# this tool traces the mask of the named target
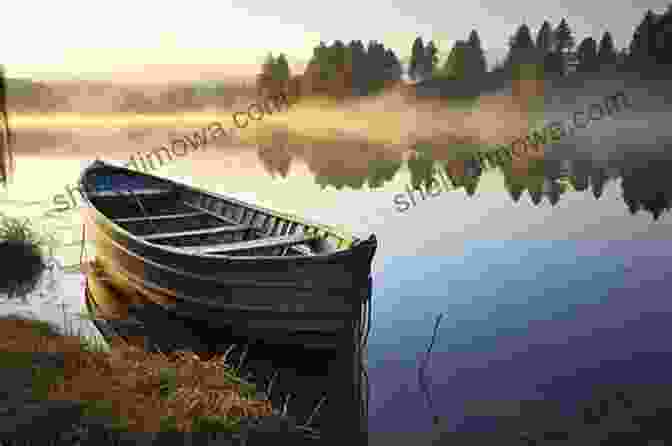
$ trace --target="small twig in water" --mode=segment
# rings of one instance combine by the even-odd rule
[[[418,370],[418,379],[420,387],[426,398],[428,406],[431,412],[433,410],[433,406],[431,397],[426,380],[425,371],[427,365],[430,357],[431,351],[435,342],[436,337],[439,325],[443,315],[441,312],[436,318],[432,337],[431,341],[427,349],[426,353],[425,358],[422,365]],[[439,418],[437,414],[432,416],[434,426],[439,423]]]
[[[292,394],[290,393],[288,393],[285,398],[281,414],[282,417],[286,416],[288,405],[289,400]]]
[[[278,371],[276,370],[273,375],[271,379],[267,388],[266,394],[268,398],[269,399],[270,399],[273,386],[274,382],[278,375]]]
[[[320,400],[309,417],[305,423],[302,427],[309,427],[312,422],[314,417],[317,413],[326,399],[326,395],[320,399]]]

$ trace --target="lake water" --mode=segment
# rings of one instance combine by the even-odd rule
[[[620,118],[598,123],[568,140],[548,148],[542,169],[535,160],[507,168],[469,172],[479,178],[473,196],[460,187],[422,200],[416,191],[416,205],[400,213],[392,200],[423,172],[393,157],[383,162],[378,153],[320,151],[318,146],[299,155],[285,147],[213,147],[165,165],[153,173],[265,206],[344,226],[364,237],[374,232],[380,241],[374,261],[373,324],[369,338],[368,361],[370,386],[369,427],[372,434],[493,430],[496,416],[518,414],[534,400],[559,401],[565,414],[571,414],[577,400],[590,398],[595,385],[668,384],[671,369],[666,332],[672,306],[665,291],[672,277],[672,219],[669,212],[672,196],[669,169],[672,165],[669,129],[657,128],[660,143],[643,148],[629,131],[639,119],[662,122],[656,112],[645,110],[643,117],[632,111]],[[10,215],[28,215],[58,231],[64,246],[55,251],[66,266],[79,263],[81,236],[77,210],[39,219],[53,204],[50,197],[75,181],[82,167],[97,156],[123,162],[138,148],[121,149],[106,141],[106,146],[70,155],[64,149],[57,155],[18,156],[17,178],[0,210]],[[82,303],[81,277],[72,273],[62,282],[65,298],[73,307]],[[58,323],[60,313],[47,311],[55,302],[41,305],[36,297],[31,304],[14,308]],[[431,339],[437,315],[443,314],[424,376],[425,390],[420,387],[418,371]],[[458,167],[454,162],[440,161],[434,165]],[[626,131],[614,130],[620,119]],[[574,177],[568,184],[556,179]],[[87,245],[87,255],[93,255],[93,246]]]

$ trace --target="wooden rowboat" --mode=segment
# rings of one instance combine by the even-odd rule
[[[204,321],[212,328],[229,327],[234,334],[269,342],[310,344],[316,337],[321,339],[316,345],[328,344],[344,334],[359,336],[362,332],[362,308],[368,305],[371,295],[371,263],[378,244],[374,234],[364,241],[336,229],[165,179],[96,160],[83,171],[78,185],[84,201],[84,219],[87,238],[94,238],[97,264],[102,268],[111,286],[123,294],[141,294],[144,298],[181,317]]]

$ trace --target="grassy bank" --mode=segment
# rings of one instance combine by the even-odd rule
[[[33,373],[33,395],[40,400],[78,401],[84,403],[88,414],[112,416],[120,430],[132,432],[153,432],[238,431],[241,418],[269,416],[273,413],[270,401],[256,399],[256,386],[241,379],[234,368],[226,364],[226,353],[203,362],[193,352],[181,351],[165,355],[148,353],[136,347],[114,342],[108,347],[95,340],[73,332],[70,322],[63,314],[67,323],[64,334],[49,323],[12,316],[0,320],[0,360],[4,367],[25,368],[27,374]],[[44,238],[31,229],[27,222],[0,215],[0,262],[5,272],[1,284],[12,298],[24,296],[32,291],[46,267],[43,258],[45,249]],[[62,353],[64,360],[64,367],[31,372],[31,355],[38,353]],[[82,318],[92,318],[90,314],[76,314]],[[15,265],[16,269],[3,267],[10,264]],[[20,279],[9,274],[20,274]]]
[[[120,430],[132,432],[157,432],[236,431],[241,417],[261,417],[273,414],[270,402],[254,400],[255,386],[244,381],[225,362],[225,355],[201,362],[192,352],[178,352],[167,355],[147,353],[135,347],[114,343],[107,349],[100,342],[72,332],[71,327],[63,334],[46,322],[11,317],[0,320],[0,360],[5,368],[26,366],[26,373],[30,373],[30,354],[39,352],[64,354],[64,369],[48,369],[33,375],[33,394],[38,399],[84,402],[86,409],[85,414],[109,417],[116,420],[116,425]]]

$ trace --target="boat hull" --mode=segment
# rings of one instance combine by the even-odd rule
[[[235,200],[156,177],[97,162],[83,172],[79,185],[84,198],[84,221],[86,225],[86,238],[95,240],[96,264],[104,273],[108,282],[120,295],[139,296],[155,305],[154,314],[170,314],[207,323],[210,328],[230,328],[234,334],[265,341],[299,343],[318,346],[333,346],[341,339],[360,336],[363,310],[371,299],[371,263],[377,247],[375,236],[362,240],[346,236],[330,228]],[[322,234],[322,249],[310,255],[207,255],[191,253],[178,247],[148,242],[118,223],[122,220],[129,221],[128,215],[111,215],[110,206],[99,196],[119,197],[91,191],[91,177],[125,175],[137,184],[146,181],[146,188],[171,188],[178,203],[239,226],[246,225],[266,237],[285,237],[298,230],[303,234]],[[152,213],[162,206],[145,204]],[[117,213],[127,212],[124,208],[117,206]]]
[[[277,311],[277,306],[228,306],[209,306],[171,299],[146,288],[114,288],[114,283],[124,282],[123,276],[113,281],[107,270],[102,273],[87,273],[88,292],[99,307],[108,308],[112,307],[114,311],[98,309],[99,313],[113,332],[119,333],[119,327],[131,325],[128,320],[138,320],[145,328],[135,328],[135,336],[143,336],[148,333],[181,333],[178,337],[183,339],[192,338],[187,344],[207,350],[183,325],[174,323],[176,319],[200,324],[200,330],[209,330],[223,339],[231,337],[244,338],[253,343],[258,342],[281,345],[299,345],[309,349],[334,349],[346,339],[359,338],[360,324],[359,315],[354,312],[312,311]],[[362,292],[370,295],[371,289],[370,283]],[[207,342],[213,346],[218,343],[217,338]],[[101,274],[106,276],[101,282]]]

